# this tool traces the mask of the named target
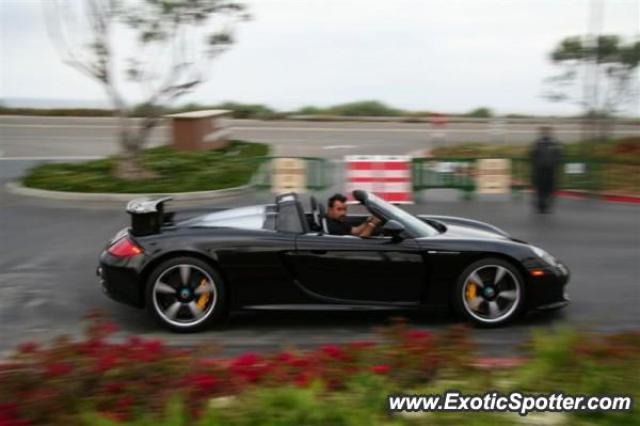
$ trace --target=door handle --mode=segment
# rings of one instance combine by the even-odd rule
[[[327,250],[311,250],[311,253],[314,254],[326,254],[327,252]]]

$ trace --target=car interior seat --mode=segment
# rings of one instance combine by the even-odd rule
[[[320,231],[326,234],[329,234],[327,222],[324,205],[322,204],[318,204],[318,213],[320,221]]]

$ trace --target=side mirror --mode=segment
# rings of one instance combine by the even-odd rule
[[[405,227],[399,222],[395,220],[388,220],[384,225],[382,229],[383,235],[387,236],[391,236],[395,240],[401,240],[401,234],[405,231]]]

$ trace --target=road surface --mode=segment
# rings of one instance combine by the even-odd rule
[[[173,344],[184,345],[205,342],[221,344],[229,354],[249,350],[270,350],[289,345],[304,347],[325,343],[372,338],[372,327],[386,324],[395,312],[262,312],[233,314],[223,328],[190,335],[178,335],[162,330],[143,312],[113,302],[102,294],[95,276],[97,257],[105,242],[114,232],[127,224],[127,218],[120,204],[59,202],[12,195],[0,189],[0,337],[0,354],[27,339],[46,339],[61,333],[79,334],[82,327],[80,320],[90,309],[100,308],[120,325],[123,334],[133,333],[162,338]],[[435,191],[417,199],[424,201],[406,208],[413,212],[458,215],[487,221],[503,228],[515,236],[545,248],[568,264],[573,274],[569,288],[573,303],[565,310],[557,313],[529,315],[509,327],[492,330],[472,329],[472,335],[484,352],[492,354],[514,353],[533,329],[542,328],[546,330],[564,326],[607,332],[640,328],[640,208],[636,205],[612,204],[589,200],[560,199],[555,214],[542,216],[532,214],[528,199],[481,198],[471,202],[459,201],[454,194]],[[291,155],[321,155],[335,159],[347,154],[404,154],[431,144],[429,129],[424,126],[399,123],[319,123],[235,121],[233,133],[240,138],[273,142],[276,152]],[[109,119],[63,119],[0,117],[0,185],[16,179],[28,168],[40,162],[39,158],[83,158],[111,154],[116,150],[114,125]],[[427,330],[440,330],[456,321],[445,313],[408,314],[412,326]],[[270,194],[257,192],[250,196],[220,200],[215,207],[245,205],[270,200]],[[462,140],[480,140],[487,130],[473,126],[460,128],[449,136]],[[525,142],[532,139],[535,129],[511,129],[518,141]],[[153,135],[153,144],[166,142],[165,128]],[[558,134],[564,139],[576,134],[569,127]]]
[[[285,121],[230,120],[232,134],[234,138],[263,142],[272,144],[276,155],[303,156],[318,156],[328,158],[341,158],[345,155],[377,154],[382,155],[400,155],[430,148],[436,145],[470,142],[528,143],[536,138],[538,124],[515,124],[498,127],[489,123],[457,123],[448,125],[445,129],[434,129],[426,123],[360,122],[319,122]],[[117,152],[117,122],[111,118],[26,117],[14,116],[0,116],[0,157],[10,158],[89,157],[110,155]],[[574,124],[555,125],[555,133],[560,140],[567,142],[579,140],[581,136],[580,126]],[[150,140],[150,146],[168,143],[169,137],[169,128],[165,124],[154,131]],[[637,125],[620,125],[615,134],[619,136],[638,134],[640,129]]]
[[[60,333],[78,334],[81,329],[80,319],[92,308],[102,309],[119,324],[123,332],[163,338],[173,344],[184,345],[205,342],[221,344],[228,353],[269,350],[284,346],[307,347],[322,343],[372,338],[371,327],[387,324],[393,312],[262,312],[233,314],[224,328],[190,335],[177,335],[160,329],[144,312],[115,303],[102,294],[95,275],[98,254],[109,237],[128,222],[123,206],[49,201],[12,195],[2,191],[0,195],[0,218],[3,249],[0,253],[0,344],[0,352],[15,346],[18,342],[34,338],[47,338]],[[496,199],[471,201],[434,201],[406,207],[413,212],[459,215],[491,222],[520,238],[545,248],[568,264],[573,274],[569,288],[573,303],[562,312],[530,315],[509,327],[492,330],[473,329],[472,334],[484,352],[491,354],[512,354],[535,327],[550,329],[567,326],[608,332],[640,328],[640,208],[635,205],[611,204],[586,200],[560,199],[555,214],[542,216],[534,215],[526,198],[522,200]],[[427,330],[439,330],[455,322],[446,313],[409,314],[412,326]],[[218,202],[215,207],[244,205],[269,200],[269,194],[257,193],[252,196]],[[3,166],[4,180],[11,179],[11,171]],[[21,172],[16,166],[12,173]]]

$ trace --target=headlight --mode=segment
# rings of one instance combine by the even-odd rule
[[[558,263],[556,259],[551,255],[542,249],[534,246],[531,246],[532,249],[536,256],[537,256],[543,260],[543,261],[552,266],[557,266]]]

